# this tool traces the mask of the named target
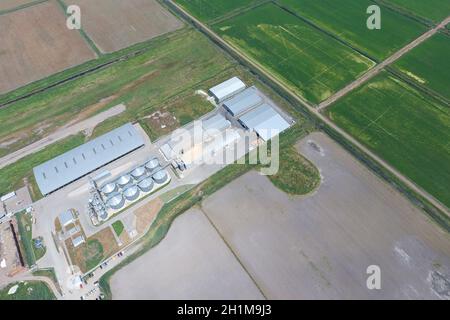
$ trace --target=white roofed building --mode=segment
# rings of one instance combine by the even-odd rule
[[[228,98],[229,98],[245,89],[246,87],[245,83],[243,83],[238,77],[234,77],[210,89],[209,92],[213,95],[215,99],[218,103],[223,101]]]

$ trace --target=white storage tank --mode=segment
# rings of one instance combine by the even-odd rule
[[[136,167],[131,173],[132,177],[137,180],[144,176],[146,173],[146,171],[145,167]]]
[[[108,196],[117,191],[117,185],[114,183],[109,183],[104,186],[103,185],[102,189],[101,189],[103,193],[107,196]]]
[[[140,194],[140,192],[137,186],[134,185],[129,187],[123,193],[125,197],[128,201],[132,201],[136,200],[139,196]]]
[[[153,158],[153,159],[147,162],[145,166],[150,173],[154,172],[156,168],[158,168],[160,165],[159,160],[157,158]]]
[[[120,194],[117,194],[113,196],[107,201],[107,205],[112,209],[116,210],[120,209],[124,206],[125,202],[125,201],[124,197]]]
[[[164,183],[167,179],[168,175],[166,170],[164,169],[162,169],[153,174],[153,179],[156,183],[160,184]]]
[[[102,210],[98,212],[98,215],[101,220],[105,220],[108,218],[108,214],[107,211],[103,210]]]
[[[154,183],[152,178],[150,177],[142,180],[138,183],[138,187],[140,188],[142,192],[149,192],[153,189]]]
[[[131,176],[128,174],[126,174],[122,176],[117,180],[117,184],[121,187],[123,188],[124,186],[128,185],[131,181]]]

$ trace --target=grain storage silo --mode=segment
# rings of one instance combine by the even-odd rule
[[[120,209],[124,206],[125,202],[125,201],[124,197],[120,194],[117,194],[113,196],[107,201],[107,205],[112,209],[116,210]]]
[[[153,158],[153,159],[147,162],[145,166],[150,173],[154,172],[156,168],[158,168],[160,164],[158,159],[157,158]]]
[[[123,193],[125,197],[128,201],[133,201],[137,199],[139,197],[140,193],[140,192],[137,186],[133,185],[125,189],[124,193]]]
[[[150,177],[142,180],[138,183],[138,187],[139,187],[141,191],[146,193],[151,191],[153,189],[154,183],[152,178]]]
[[[114,183],[109,183],[102,187],[101,191],[107,196],[111,195],[113,193],[117,192],[117,185]]]
[[[155,182],[159,184],[160,184],[164,183],[167,179],[168,175],[166,170],[164,169],[160,169],[162,170],[157,171],[152,177]]]
[[[136,167],[131,173],[134,179],[138,180],[146,174],[146,170],[145,167]]]
[[[119,186],[123,188],[124,187],[128,185],[131,181],[131,176],[128,174],[126,174],[122,176],[116,181]]]

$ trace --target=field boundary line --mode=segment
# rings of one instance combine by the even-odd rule
[[[400,14],[403,16],[412,20],[420,23],[428,27],[432,27],[436,25],[437,24],[433,21],[429,19],[422,17],[407,9],[399,5],[396,5],[392,3],[389,3],[383,0],[370,0],[373,2],[378,5],[380,5],[392,11]],[[425,1],[427,0],[422,0]]]
[[[361,49],[353,45],[349,42],[341,38],[340,36],[342,33],[337,34],[337,35],[326,30],[312,21],[295,12],[290,8],[283,5],[276,0],[272,0],[272,3],[278,7],[282,10],[286,11],[286,12],[314,28],[332,38],[340,43],[372,61],[379,64],[379,59],[373,57],[368,53]]]
[[[92,49],[97,56],[98,57],[100,57],[104,55],[92,39],[91,39],[83,28],[81,28],[77,31],[79,31],[80,35],[91,49]],[[60,8],[62,9],[64,16],[66,16],[67,9],[68,7],[64,1],[62,0],[57,0],[58,3]]]
[[[437,32],[441,29],[445,27],[450,21],[450,15],[434,28],[428,31],[408,44],[374,67],[368,71],[363,75],[342,89],[337,92],[332,96],[326,100],[319,104],[317,109],[319,112],[323,110],[335,102],[342,97],[355,89],[371,79],[379,73],[385,68],[393,63],[399,59],[405,54],[421,44],[422,43],[433,36]]]
[[[207,24],[211,26],[225,21],[241,15],[249,11],[259,7],[268,3],[272,2],[272,0],[261,0],[249,5],[240,7],[235,9],[230,12],[226,13],[223,15],[213,19],[206,21]],[[230,1],[228,0],[223,0],[226,1]]]
[[[317,121],[319,126],[326,127],[333,133],[332,138],[336,139],[336,134],[344,139],[345,143],[350,144],[350,147],[359,149],[361,153],[376,165],[385,170],[391,175],[404,184],[403,191],[406,197],[407,192],[413,192],[418,195],[413,195],[415,200],[426,206],[420,198],[425,200],[443,214],[446,218],[450,217],[450,209],[434,197],[401,173],[383,159],[361,143],[348,133],[338,126],[303,98],[298,96],[295,92],[274,76],[265,68],[257,62],[250,58],[238,48],[236,48],[224,40],[208,27],[185,10],[171,0],[164,0],[182,15],[185,19],[217,45],[225,50],[247,68],[254,68],[256,74],[260,73],[264,77],[276,87],[276,91],[288,95],[290,101],[294,101],[306,109],[308,116]],[[434,33],[450,21],[450,16],[437,27],[420,36],[416,41],[423,41]],[[377,74],[384,66],[378,69],[373,69],[361,77],[361,83],[372,77],[375,70]],[[395,185],[395,182],[386,178],[385,181]]]
[[[9,9],[3,10],[0,11],[0,16],[3,15],[4,15],[18,11],[31,7],[38,5],[45,2],[47,2],[50,0],[39,0],[23,4]]]
[[[237,254],[222,234],[218,228],[213,222],[208,215],[204,210],[201,201],[198,206],[199,209],[208,221],[215,231],[220,238],[230,251],[236,260],[245,272],[249,277],[263,297],[267,300],[268,298],[260,286],[249,271],[247,269]]]

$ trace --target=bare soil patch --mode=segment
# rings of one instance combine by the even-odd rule
[[[37,0],[1,0],[0,3],[0,11],[10,10],[35,1]]]
[[[158,213],[161,209],[164,203],[160,198],[156,198],[147,204],[141,207],[134,212],[136,219],[136,231],[140,234],[146,231],[153,221]]]
[[[72,0],[70,4],[74,4],[80,6],[83,16],[82,27],[102,52],[113,52],[150,39],[174,30],[181,28],[183,24],[157,2],[153,0],[98,0],[94,1],[88,0]],[[65,2],[69,5],[69,1]]]
[[[69,30],[66,26],[66,19],[58,3],[54,1],[50,1],[6,14],[0,16],[1,43],[0,54],[0,75],[0,93],[4,93],[63,70],[95,58],[96,56],[77,30]]]

